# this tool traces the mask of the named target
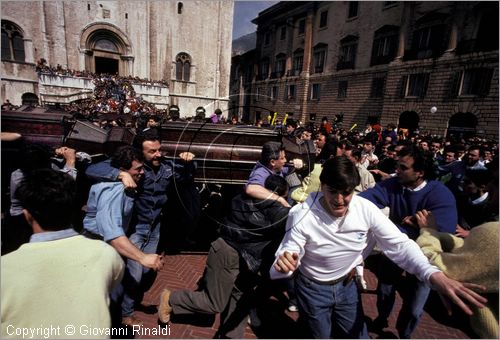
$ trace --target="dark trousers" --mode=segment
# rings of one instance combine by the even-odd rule
[[[5,218],[2,220],[1,233],[1,254],[4,255],[16,250],[23,244],[29,242],[30,238],[33,233],[32,228],[28,223],[25,218],[23,214],[15,216],[11,216],[11,215],[7,213]]]
[[[170,297],[170,305],[172,306],[174,314],[192,314],[197,313],[212,314],[221,313],[221,325],[218,333],[219,337],[238,338],[243,338],[246,321],[246,308],[242,308],[240,301],[244,293],[241,287],[244,280],[238,279],[240,272],[240,258],[238,252],[226,243],[222,238],[219,238],[212,243],[208,254],[206,267],[202,278],[201,289],[197,291],[185,290],[173,291]]]
[[[430,287],[423,282],[419,280],[413,275],[406,273],[404,289],[401,295],[403,300],[402,308],[398,316],[396,327],[399,333],[400,338],[410,338],[422,315],[424,307],[430,292]],[[382,256],[379,263],[378,276],[377,299],[378,319],[387,320],[394,306],[396,290],[399,283],[402,282],[404,270],[399,267],[385,256]]]

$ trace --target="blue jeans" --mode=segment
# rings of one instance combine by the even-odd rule
[[[128,259],[127,261],[125,273],[120,287],[116,288],[112,295],[112,300],[119,300],[119,296],[123,293],[123,299],[121,304],[122,316],[131,316],[134,312],[134,303],[141,297],[140,286],[143,274],[151,269],[144,267],[134,260]],[[134,233],[129,238],[130,242],[143,252],[147,254],[152,253],[156,253],[159,241],[160,231],[160,223],[158,222],[152,226],[148,224],[136,224]]]
[[[345,285],[341,282],[332,285],[320,284],[311,280],[298,272],[295,280],[295,288],[297,295],[300,316],[303,317],[308,327],[313,338],[331,338],[333,335],[336,338],[369,338],[367,329],[364,319],[364,315],[360,295],[358,291],[356,283],[353,279]]]
[[[397,319],[396,329],[398,330],[400,338],[408,339],[416,327],[423,313],[424,307],[430,292],[430,287],[426,284],[418,279],[413,275],[407,273],[402,297],[403,301],[402,308]],[[397,285],[402,279],[403,270],[383,255],[379,263],[378,277],[377,298],[378,319],[385,321],[387,320],[394,306]]]

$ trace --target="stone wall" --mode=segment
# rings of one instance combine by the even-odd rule
[[[179,104],[173,102],[169,98],[165,104],[183,105],[180,112],[193,112],[201,101],[204,105],[223,105],[227,110],[227,98],[229,94],[229,84],[233,7],[233,0],[207,1],[133,1],[1,1],[2,20],[8,20],[19,26],[23,32],[26,53],[32,63],[41,58],[46,59],[48,64],[54,66],[59,64],[64,68],[95,71],[95,57],[101,56],[118,61],[119,75],[131,75],[154,80],[167,80],[171,83],[170,92]],[[175,80],[175,57],[182,52],[191,56],[191,77],[189,82]],[[100,37],[113,40],[119,51],[96,50],[93,45]],[[15,104],[22,94],[10,93],[6,89],[1,91]],[[2,64],[2,74],[15,80],[17,76]],[[194,95],[196,104],[191,103]]]
[[[272,72],[277,53],[285,53],[287,58],[286,71],[292,70],[293,54],[298,48],[304,49],[304,60],[302,72],[298,76],[286,75],[277,78],[260,80],[254,76],[250,86],[243,85],[255,94],[259,91],[267,95],[273,86],[278,86],[279,90],[276,100],[263,99],[251,94],[250,107],[262,107],[261,111],[278,112],[282,117],[287,112],[293,112],[296,119],[306,122],[315,114],[317,120],[324,116],[332,118],[337,114],[344,114],[343,126],[349,128],[355,123],[361,128],[371,119],[379,120],[383,126],[390,122],[398,124],[401,114],[406,111],[415,112],[419,118],[419,128],[441,136],[445,133],[450,119],[456,113],[472,113],[478,120],[476,132],[498,140],[498,46],[492,50],[463,51],[461,46],[478,41],[481,22],[492,3],[470,2],[396,2],[384,7],[384,2],[358,2],[357,16],[347,18],[350,2],[330,1],[331,2],[280,3],[261,13],[256,20],[258,25],[255,70],[267,58]],[[493,73],[488,94],[483,96],[460,94],[453,97],[449,95],[455,74],[474,68],[487,68]],[[423,59],[410,58],[414,32],[420,27],[429,27],[434,23],[443,24],[443,51],[437,55]],[[398,34],[397,54],[385,64],[373,65],[372,56],[375,32],[384,27],[396,27]],[[417,73],[429,73],[427,93],[422,97],[401,96],[401,78]],[[339,69],[338,64],[341,53],[341,40],[347,37],[357,39],[356,57],[353,69]],[[314,48],[320,44],[327,47],[323,72],[314,73]],[[385,77],[382,96],[374,97],[372,91],[373,78]],[[286,85],[296,84],[296,97],[293,101],[284,98]],[[321,84],[321,94],[318,100],[311,100],[311,91],[313,84]],[[328,10],[328,18],[326,27],[319,27],[321,12]],[[347,92],[345,98],[339,97],[339,84],[347,81]],[[280,39],[280,27],[287,27],[286,41]],[[305,21],[305,34],[298,34],[299,22]],[[429,109],[435,105],[438,109],[437,113],[431,114]],[[270,36],[269,43],[265,44],[266,34]]]

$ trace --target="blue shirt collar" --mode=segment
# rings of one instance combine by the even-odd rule
[[[30,243],[41,242],[51,241],[56,240],[72,237],[78,235],[79,235],[74,229],[70,228],[66,229],[57,231],[49,231],[40,233],[36,233],[32,235],[30,239]]]

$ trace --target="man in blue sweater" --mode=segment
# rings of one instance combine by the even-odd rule
[[[434,180],[435,174],[432,156],[427,154],[415,147],[409,146],[400,150],[396,177],[379,182],[376,186],[361,193],[359,195],[371,201],[380,208],[390,207],[389,219],[398,226],[400,230],[414,240],[418,237],[419,232],[414,215],[424,209],[433,212],[440,232],[455,233],[457,221],[457,213],[455,200],[453,194],[441,182]],[[403,305],[396,324],[400,338],[410,338],[423,312],[424,306],[431,288],[414,276],[407,273],[408,284],[404,287],[408,289],[408,294],[403,297]],[[377,300],[378,317],[374,321],[375,328],[381,330],[388,325],[387,320],[394,305],[396,289],[396,284],[400,281],[404,271],[383,255],[380,263],[378,275]]]
[[[130,226],[129,239],[132,244],[146,254],[156,254],[160,236],[160,230],[161,212],[168,200],[167,189],[172,185],[179,185],[183,182],[191,180],[196,170],[196,164],[192,161],[195,155],[186,151],[179,155],[180,161],[172,162],[164,159],[160,150],[161,146],[159,135],[153,128],[137,135],[134,140],[134,146],[143,152],[144,160],[144,173],[139,186],[128,172],[112,166],[109,160],[89,166],[85,174],[95,181],[114,181],[121,180],[128,189],[137,189],[132,220]],[[142,321],[134,317],[134,304],[139,295],[139,289],[143,274],[147,269],[138,262],[133,260],[127,260],[127,272],[131,277],[128,282],[132,282],[136,288],[128,291],[135,291],[138,296],[129,298],[125,295],[122,304],[122,324],[127,326],[142,325]]]

